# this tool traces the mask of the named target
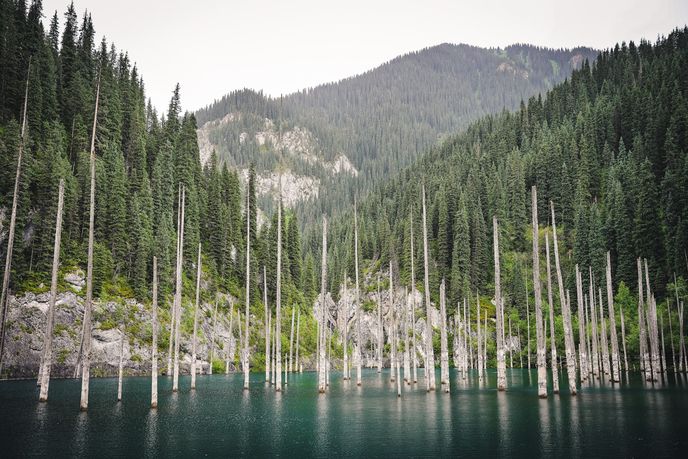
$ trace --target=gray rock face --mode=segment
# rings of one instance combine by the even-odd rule
[[[129,299],[120,301],[94,301],[93,307],[92,350],[91,359],[93,376],[115,376],[118,370],[120,346],[120,328],[124,333],[124,359],[125,375],[140,375],[149,374],[151,366],[152,319],[150,305],[145,305]],[[33,378],[37,376],[42,355],[49,293],[26,293],[21,296],[10,296],[8,309],[3,377],[14,378]],[[74,292],[62,292],[57,296],[53,345],[53,362],[51,377],[73,377],[78,358],[81,339],[83,311],[83,299]],[[215,304],[203,303],[199,312],[198,366],[203,374],[207,372],[213,326],[212,313]],[[159,369],[166,370],[169,332],[169,304],[160,304],[159,316],[162,322],[159,326]],[[215,341],[214,359],[224,361],[230,343],[229,320],[218,313]],[[182,357],[182,372],[189,372],[191,345],[191,334],[183,334],[180,346]],[[75,274],[67,282],[76,288],[79,284],[79,276]],[[189,315],[192,310],[190,304],[185,306]],[[226,302],[233,298],[224,298]]]

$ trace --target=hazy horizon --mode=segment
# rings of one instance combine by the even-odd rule
[[[102,36],[128,54],[132,63],[136,63],[145,82],[147,95],[159,110],[165,110],[175,83],[181,83],[183,109],[196,111],[235,89],[250,88],[274,97],[333,82],[366,72],[402,55],[446,43],[492,48],[502,48],[518,43],[550,48],[588,47],[603,50],[623,41],[655,40],[688,22],[688,2],[665,0],[650,3],[637,0],[602,2],[584,0],[571,4],[556,4],[542,0],[532,0],[518,4],[487,0],[477,3],[430,0],[421,6],[408,2],[363,2],[358,0],[344,4],[328,5],[310,0],[299,0],[288,4],[266,0],[234,5],[217,0],[206,0],[192,6],[181,0],[142,3],[130,0],[112,1],[74,1],[79,23],[86,9],[92,14],[98,43]],[[46,29],[53,12],[57,9],[61,31],[64,24],[64,13],[71,0],[43,0]]]

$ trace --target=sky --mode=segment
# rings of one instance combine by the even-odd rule
[[[361,73],[402,54],[442,43],[463,43],[486,47],[504,47],[514,43],[524,43],[557,48],[584,46],[606,49],[618,42],[646,38],[650,41],[688,23],[688,0],[482,0],[476,1],[454,0],[289,0],[74,0],[80,21],[86,8],[91,13],[99,42],[102,36],[129,54],[143,76],[147,95],[160,111],[166,108],[175,84],[180,82],[182,103],[184,110],[195,110],[209,104],[235,89],[252,88],[277,96]],[[64,23],[63,14],[71,0],[43,0],[46,26],[54,11],[58,11],[61,29]]]

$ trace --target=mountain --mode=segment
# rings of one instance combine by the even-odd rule
[[[288,202],[295,205],[303,223],[316,220],[323,211],[329,213],[353,199],[354,194],[363,195],[378,181],[390,177],[448,134],[463,129],[471,122],[487,114],[517,109],[522,101],[550,89],[597,55],[597,51],[587,48],[556,50],[526,45],[514,45],[506,48],[487,49],[466,45],[441,44],[399,57],[360,75],[301,91],[282,98],[273,98],[251,90],[235,91],[197,112],[199,144],[203,163],[215,151],[220,160],[246,171],[250,162],[255,164],[262,209],[271,209],[280,171],[283,175],[284,192]]]
[[[610,250],[614,290],[624,297],[617,301],[628,305],[627,317],[636,317],[637,302],[628,295],[637,285],[636,257],[647,259],[652,290],[658,298],[675,293],[674,274],[680,287],[688,276],[688,84],[688,28],[678,29],[655,42],[623,43],[601,53],[591,65],[586,64],[541,98],[533,97],[517,111],[486,116],[432,149],[392,178],[377,185],[358,206],[362,257],[384,267],[391,262],[404,284],[410,280],[410,225],[415,228],[416,280],[423,279],[422,253],[421,184],[425,183],[427,190],[431,293],[436,297],[441,279],[447,279],[451,305],[480,293],[493,292],[492,217],[496,216],[500,224],[503,286],[508,310],[525,316],[527,282],[531,260],[530,223],[530,186],[537,186],[540,225],[548,232],[550,200],[556,209],[561,255],[567,286],[574,295],[574,264],[603,284],[606,252]],[[353,217],[350,211],[329,223],[329,239],[340,243],[331,247],[328,262],[331,288],[336,292],[342,273],[353,266]],[[305,244],[317,255],[319,230],[316,226]],[[632,338],[637,346],[637,328]],[[668,315],[665,302],[660,307]]]

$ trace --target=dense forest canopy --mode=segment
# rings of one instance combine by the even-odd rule
[[[538,187],[538,207],[545,210],[553,200],[560,225],[564,268],[568,289],[575,283],[573,266],[576,262],[585,270],[591,265],[595,279],[604,279],[605,251],[611,251],[615,285],[636,286],[636,257],[648,258],[653,291],[663,296],[674,275],[685,278],[688,268],[688,114],[688,29],[678,29],[655,42],[623,43],[601,53],[594,63],[586,63],[544,97],[532,97],[516,111],[484,117],[466,130],[437,146],[393,179],[374,188],[359,210],[364,258],[397,265],[405,282],[410,278],[410,225],[420,229],[420,183],[427,185],[430,206],[431,264],[431,293],[436,296],[441,279],[447,279],[453,304],[478,292],[492,291],[492,215],[501,221],[502,253],[506,260],[506,295],[509,305],[524,311],[530,245],[528,232],[531,184]],[[332,272],[336,273],[353,264],[353,247],[346,243],[330,247]],[[351,215],[346,215],[331,224],[332,241],[352,241]],[[421,259],[422,247],[420,231],[415,231],[416,260]],[[318,243],[316,229],[307,245],[311,251]],[[540,224],[548,225],[548,211],[540,211]],[[337,285],[336,275],[329,281]]]
[[[226,290],[240,298],[245,268],[242,264],[246,233],[246,213],[243,205],[246,188],[251,194],[249,215],[251,219],[253,300],[262,298],[257,289],[263,265],[267,265],[270,285],[274,285],[276,233],[270,224],[257,231],[254,175],[250,172],[248,185],[233,168],[219,164],[214,156],[202,168],[196,136],[197,123],[193,114],[182,112],[179,86],[174,89],[167,112],[161,117],[145,98],[144,83],[129,56],[104,40],[97,42],[96,29],[88,12],[79,18],[72,4],[63,15],[53,14],[47,31],[43,30],[41,2],[36,0],[27,8],[25,1],[0,0],[0,194],[2,253],[4,259],[19,140],[20,121],[29,62],[28,132],[21,176],[11,282],[13,292],[49,285],[58,183],[61,178],[66,182],[61,264],[64,272],[86,265],[88,231],[89,161],[90,133],[97,84],[100,80],[100,98],[96,139],[95,295],[134,297],[143,300],[149,298],[153,255],[157,255],[162,291],[169,295],[172,287],[179,185],[186,188],[185,272],[191,277],[198,243],[203,243],[204,269],[213,282],[209,288]],[[297,218],[288,211],[283,227],[283,285],[286,299],[300,295],[302,272],[301,240]],[[306,263],[305,270],[314,269],[313,263]]]

